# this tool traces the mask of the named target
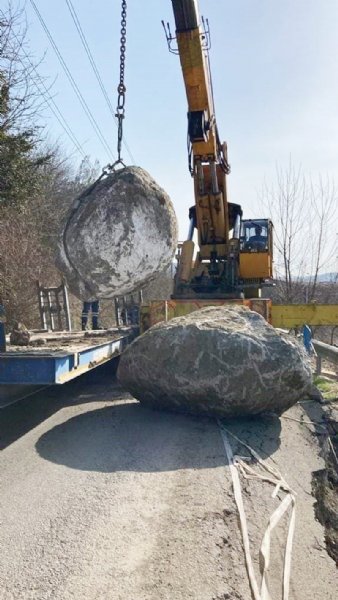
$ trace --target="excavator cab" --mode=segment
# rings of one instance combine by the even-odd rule
[[[262,283],[272,278],[272,263],[273,243],[272,222],[268,219],[248,219],[241,221],[240,242],[240,260],[239,275],[244,284]]]

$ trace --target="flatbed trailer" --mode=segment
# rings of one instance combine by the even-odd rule
[[[136,327],[122,327],[99,331],[77,332],[48,332],[43,330],[31,332],[30,344],[26,346],[11,346],[7,335],[7,348],[5,352],[0,352],[0,385],[44,385],[63,384],[89,371],[121,354],[126,347],[138,334],[143,332],[156,323],[186,314],[207,306],[223,305],[229,302],[225,300],[196,301],[192,300],[170,300],[168,301],[155,301],[141,307],[140,316],[140,330]],[[307,325],[317,325],[338,326],[338,305],[309,304],[303,305],[272,305],[271,301],[266,299],[253,299],[251,300],[231,300],[231,303],[242,304],[259,313],[275,327],[292,328]]]
[[[7,344],[6,352],[0,352],[0,385],[44,385],[63,384],[87,372],[120,355],[128,344],[137,336],[137,329],[124,327],[94,332],[58,332],[36,331],[31,332],[29,346],[14,346]]]

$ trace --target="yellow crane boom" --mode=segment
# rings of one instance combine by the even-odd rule
[[[169,24],[166,29],[169,49],[179,55],[180,59],[188,106],[188,133],[190,170],[194,180],[195,206],[190,209],[191,224],[188,239],[182,244],[175,284],[174,298],[238,298],[247,295],[257,297],[263,280],[272,276],[272,226],[269,220],[261,219],[259,224],[252,220],[241,221],[242,211],[239,204],[228,203],[226,177],[230,170],[227,158],[227,147],[225,143],[221,144],[217,127],[209,62],[209,43],[210,39],[208,22],[200,18],[197,0],[172,0],[172,4],[175,22],[175,36],[171,36]],[[193,239],[194,227],[198,233],[198,251],[196,255]],[[173,48],[174,42],[178,48]]]

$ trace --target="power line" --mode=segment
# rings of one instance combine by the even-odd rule
[[[33,70],[35,75],[39,82],[38,84],[36,80],[32,78],[33,83],[39,92],[45,99],[51,111],[54,115],[65,132],[77,150],[82,156],[84,158],[86,157],[86,153],[85,153],[81,144],[78,140],[75,134],[66,120],[50,93],[43,80],[29,56],[21,45],[21,50],[30,67],[31,71],[29,72],[29,76]],[[14,37],[19,44],[20,42],[18,37],[14,32]],[[20,61],[25,68],[25,65],[23,61],[20,57]],[[44,88],[44,90],[42,90],[39,84]]]
[[[85,158],[86,154],[82,146],[78,140],[75,134],[68,123],[54,100],[40,75],[35,67],[31,62],[27,54],[25,52],[24,54],[39,81],[39,84],[33,79],[34,84],[46,100],[51,111],[79,153]]]
[[[114,155],[99,126],[88,105],[83,96],[70,71],[55,42],[41,14],[34,1],[35,0],[29,0],[52,46],[63,69],[87,116],[94,130],[101,142],[101,143],[108,155],[109,159],[114,158]]]
[[[115,111],[111,103],[110,99],[95,61],[82,28],[81,24],[73,4],[71,0],[65,0],[74,23],[80,37],[81,41],[100,87],[103,95],[106,101],[107,105],[117,127],[118,127],[117,120],[115,116]],[[123,143],[133,164],[135,161],[130,149],[125,139],[123,139]]]
[[[45,93],[42,91],[43,95],[46,99],[50,109],[59,123],[74,145],[77,150],[82,156],[84,158],[87,156],[82,146],[78,140],[52,97],[49,93],[47,88],[39,76],[41,85],[44,87]],[[40,90],[41,92],[41,88],[34,82]]]

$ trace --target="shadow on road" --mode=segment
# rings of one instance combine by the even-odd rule
[[[134,401],[126,403],[118,403],[108,407],[80,414],[57,426],[40,437],[36,445],[37,452],[45,459],[74,469],[109,473],[123,471],[146,472],[169,471],[188,468],[214,468],[225,464],[226,460],[219,429],[214,419],[151,410]],[[228,422],[228,428],[247,443],[251,443],[253,447],[266,456],[274,453],[280,445],[280,424],[279,419],[261,418],[241,420]]]
[[[36,446],[38,453],[45,459],[58,464],[63,464],[75,469],[106,472],[127,470],[149,472],[187,468],[211,468],[225,464],[224,451],[218,428],[213,419],[151,410],[134,401],[128,402],[129,395],[116,383],[115,376],[117,361],[112,361],[63,386],[51,386],[0,410],[0,450],[4,449],[65,407],[98,402],[112,403],[103,408],[86,411],[51,429],[40,438]],[[261,417],[228,421],[227,428],[266,457],[273,454],[280,445],[280,424],[279,419]],[[235,452],[243,453],[243,449],[233,442]]]
[[[22,391],[20,389],[13,390],[8,385],[8,400],[13,399],[12,403],[0,409],[0,450],[2,450],[66,406],[98,401],[102,401],[103,396],[107,397],[107,388],[109,388],[109,399],[122,398],[124,393],[114,383],[117,364],[117,360],[115,359],[78,378],[64,385],[48,386],[27,397],[35,388],[23,386]],[[6,394],[3,385],[2,394]]]

